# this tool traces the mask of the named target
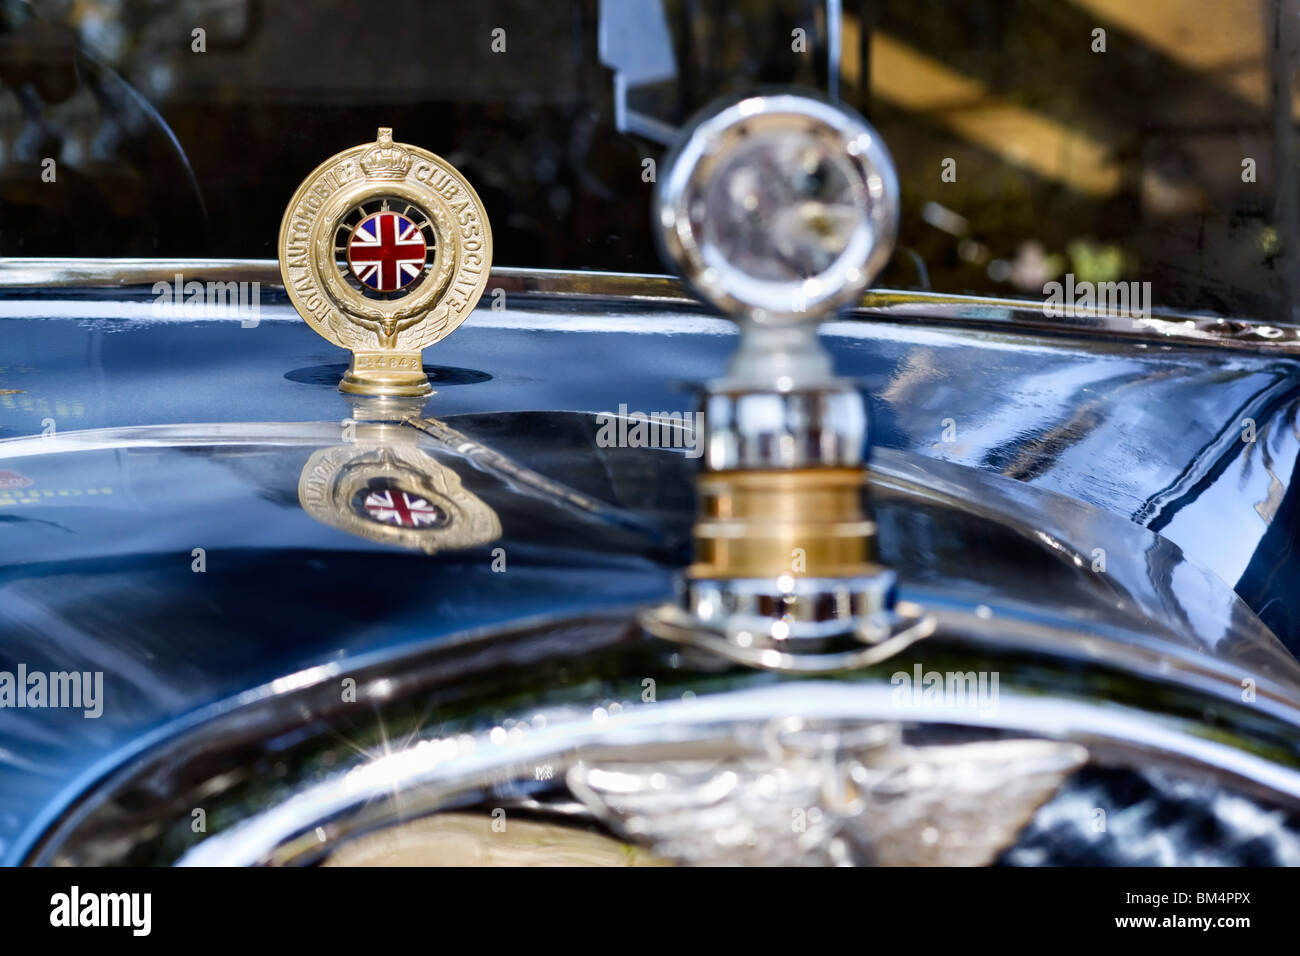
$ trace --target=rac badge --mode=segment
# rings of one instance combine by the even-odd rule
[[[423,396],[432,391],[422,363],[422,350],[451,333],[469,315],[485,289],[491,265],[492,239],[486,212],[476,192],[453,166],[425,149],[393,142],[390,128],[379,128],[376,142],[342,151],[315,169],[297,189],[284,213],[278,239],[279,266],[290,300],[303,319],[324,338],[353,352],[352,361],[338,388],[346,393],[386,396]]]

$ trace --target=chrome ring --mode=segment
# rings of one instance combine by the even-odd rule
[[[863,397],[852,385],[843,388],[788,391],[712,391],[703,398],[706,426],[705,467],[712,472],[740,469],[790,469],[820,467],[856,467],[864,464],[869,446],[867,412]]]
[[[841,106],[804,95],[767,94],[748,97],[700,119],[667,162],[667,174],[658,182],[656,199],[663,253],[702,297],[732,316],[775,325],[816,319],[857,299],[887,262],[895,242],[899,213],[899,188],[893,162],[878,133],[864,119]],[[800,278],[774,279],[747,272],[708,236],[715,218],[706,201],[709,186],[718,186],[717,175],[746,169],[737,159],[752,149],[758,158],[773,157],[781,143],[764,144],[764,136],[802,136],[809,145],[820,150],[832,175],[841,177],[851,201],[835,205],[841,210],[855,206],[858,214],[834,260],[820,268],[806,260],[789,260],[786,264],[804,273]],[[776,236],[783,235],[780,223],[763,221],[760,231]],[[826,233],[825,216],[809,231]],[[817,206],[826,213],[832,206]]]

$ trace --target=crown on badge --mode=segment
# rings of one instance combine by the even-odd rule
[[[401,180],[405,178],[413,162],[411,154],[401,147],[393,144],[391,128],[379,128],[376,144],[363,154],[359,161],[359,165],[369,180]]]

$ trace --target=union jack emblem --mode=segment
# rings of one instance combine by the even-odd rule
[[[442,511],[425,499],[398,489],[389,489],[381,491],[373,491],[368,493],[363,503],[364,510],[371,519],[381,523],[402,527],[418,527],[437,524],[443,517]]]
[[[410,284],[422,273],[427,255],[427,244],[419,228],[406,216],[391,212],[379,212],[366,217],[352,231],[347,248],[349,266],[360,283],[378,292],[395,292]]]

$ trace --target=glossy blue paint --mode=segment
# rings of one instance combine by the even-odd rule
[[[332,438],[147,447],[126,440],[104,448],[46,454],[29,440],[52,418],[61,442],[80,430],[181,423],[262,422],[341,423],[353,410],[334,388],[345,360],[280,304],[266,304],[256,329],[231,321],[158,321],[144,303],[100,298],[76,302],[5,300],[1,321],[7,357],[0,374],[0,437],[0,466],[33,482],[0,496],[0,670],[22,660],[32,670],[102,670],[115,705],[96,721],[51,711],[0,711],[0,858],[11,862],[83,785],[147,742],[262,684],[310,667],[392,655],[478,625],[663,598],[685,556],[690,518],[689,464],[678,455],[601,456],[581,424],[535,411],[686,410],[694,403],[688,385],[719,374],[734,343],[728,322],[635,309],[583,313],[479,310],[460,331],[425,354],[437,392],[423,410],[545,475],[634,516],[658,535],[547,502],[464,462],[456,463],[468,485],[502,512],[510,573],[491,570],[491,546],[434,557],[380,545],[317,523],[297,505],[297,475],[311,452]],[[1083,523],[1074,549],[1124,548],[1109,558],[1138,577],[1156,539],[1123,532],[1124,521],[1160,533],[1171,600],[1161,627],[1193,635],[1243,616],[1224,583],[1235,585],[1294,652],[1297,646],[1292,478],[1297,452],[1295,363],[1252,353],[1163,348],[908,325],[842,323],[827,328],[837,368],[873,394],[875,443],[936,461],[935,473],[960,478],[960,466],[1013,479],[1030,494],[1023,506],[1051,512],[1056,491],[1123,521]],[[897,555],[916,588],[956,601],[1029,602],[1012,581],[961,579],[940,544]],[[1081,584],[1071,598],[1080,614],[1105,600]],[[192,548],[205,548],[207,571],[192,572]],[[1242,442],[1242,420],[1252,419],[1256,441]],[[955,485],[976,496],[984,486],[974,479]],[[1175,544],[1195,560],[1180,565]]]

